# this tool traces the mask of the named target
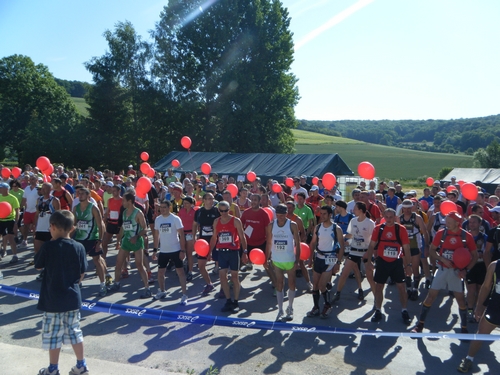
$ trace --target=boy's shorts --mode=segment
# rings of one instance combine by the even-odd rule
[[[73,310],[75,311],[53,313],[49,312],[45,312],[43,316],[42,337],[42,348],[49,350],[61,348],[63,343],[74,345],[83,342],[83,335],[80,326],[80,310]]]

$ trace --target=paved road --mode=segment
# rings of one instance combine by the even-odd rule
[[[92,374],[210,374],[210,367],[217,369],[220,374],[385,374],[453,374],[458,364],[467,351],[468,344],[452,339],[416,339],[373,336],[356,334],[343,335],[337,334],[297,333],[177,323],[161,323],[157,321],[82,311],[82,318],[86,355]],[[0,293],[0,351],[3,357],[0,373],[7,375],[35,373],[48,363],[47,353],[41,350],[41,313],[37,310],[35,301]],[[312,296],[306,293],[304,280],[299,278],[294,323],[354,329],[399,332],[407,330],[401,318],[397,292],[394,286],[387,286],[384,305],[385,320],[377,324],[370,321],[373,298],[371,292],[362,303],[356,299],[355,282],[350,280],[329,319],[308,318],[304,315],[312,306]],[[175,271],[168,273],[166,284],[172,286],[165,302],[138,299],[140,283],[138,274],[132,269],[130,277],[123,282],[121,291],[99,299],[106,302],[183,312],[223,316],[220,310],[225,301],[216,298],[217,292],[202,298],[203,280],[198,276],[189,285],[189,305],[183,306],[178,305],[181,295]],[[262,268],[256,267],[252,272],[242,274],[241,311],[234,317],[273,321],[276,316],[276,300]],[[35,281],[36,271],[28,263],[32,256],[30,249],[20,252],[20,262],[13,266],[9,265],[10,255],[0,262],[0,268],[5,276],[1,284],[39,291],[39,283]],[[429,315],[427,329],[436,332],[459,332],[456,302],[443,291]],[[485,343],[477,358],[474,373],[500,374],[500,365],[495,353],[500,353],[500,342]],[[91,264],[83,286],[83,298],[97,300],[98,283]],[[63,373],[73,364],[71,348],[65,345],[61,362]],[[409,313],[414,317],[419,313],[423,295],[418,302],[409,302]],[[115,255],[112,250],[108,265],[113,265]],[[475,330],[475,325],[470,325],[470,331]]]

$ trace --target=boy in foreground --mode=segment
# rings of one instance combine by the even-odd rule
[[[87,265],[85,249],[83,245],[70,238],[69,234],[73,228],[74,216],[70,211],[63,210],[52,213],[50,220],[50,232],[53,239],[43,244],[40,250],[35,256],[35,268],[40,269],[45,268],[45,275],[42,281],[37,309],[44,311],[42,333],[42,347],[49,350],[49,367],[40,369],[38,375],[59,375],[58,363],[62,342],[71,343],[77,359],[77,364],[71,369],[70,374],[76,375],[89,374],[84,355],[83,338],[80,323],[81,294],[79,284],[84,275]]]

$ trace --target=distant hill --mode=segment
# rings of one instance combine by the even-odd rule
[[[375,167],[378,178],[393,180],[419,180],[424,183],[426,176],[437,177],[442,168],[449,167],[472,167],[472,156],[461,154],[436,153],[404,149],[395,147],[372,144],[346,138],[330,136],[294,129],[293,132],[296,139],[295,149],[297,153],[314,154],[327,154],[338,153],[356,175],[359,163],[363,161],[370,161]]]
[[[359,120],[327,121],[320,121],[300,120],[298,129],[306,130],[324,134],[343,137],[378,144],[432,152],[458,153],[462,152],[471,156],[479,148],[485,148],[495,139],[500,141],[500,115],[494,115],[485,117],[465,119],[439,120],[381,120],[377,121]]]
[[[81,98],[85,98],[84,97],[87,92],[90,85],[90,84],[86,82],[76,81],[71,81],[55,78],[56,83],[64,88],[71,97]]]

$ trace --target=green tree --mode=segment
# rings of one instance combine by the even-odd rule
[[[475,167],[488,168],[500,168],[500,145],[495,138],[485,149],[481,148],[474,153],[473,158]]]
[[[159,81],[159,89],[179,104],[181,112],[187,107],[190,111],[189,115],[180,113],[178,125],[193,138],[193,149],[204,151],[261,152],[293,152],[294,139],[290,130],[296,126],[293,108],[298,99],[296,79],[289,71],[293,60],[293,43],[290,31],[288,14],[279,1],[264,0],[243,2],[232,0],[221,0],[205,9],[202,0],[174,0],[164,10],[153,34],[155,39],[155,75]]]
[[[15,150],[21,164],[28,163],[33,164],[38,156],[45,155],[51,159],[65,162],[71,160],[73,139],[72,132],[80,124],[81,118],[68,94],[58,85],[46,66],[40,64],[36,65],[29,57],[18,55],[14,55],[0,59],[0,130],[2,134],[0,142],[0,148],[8,147]]]

